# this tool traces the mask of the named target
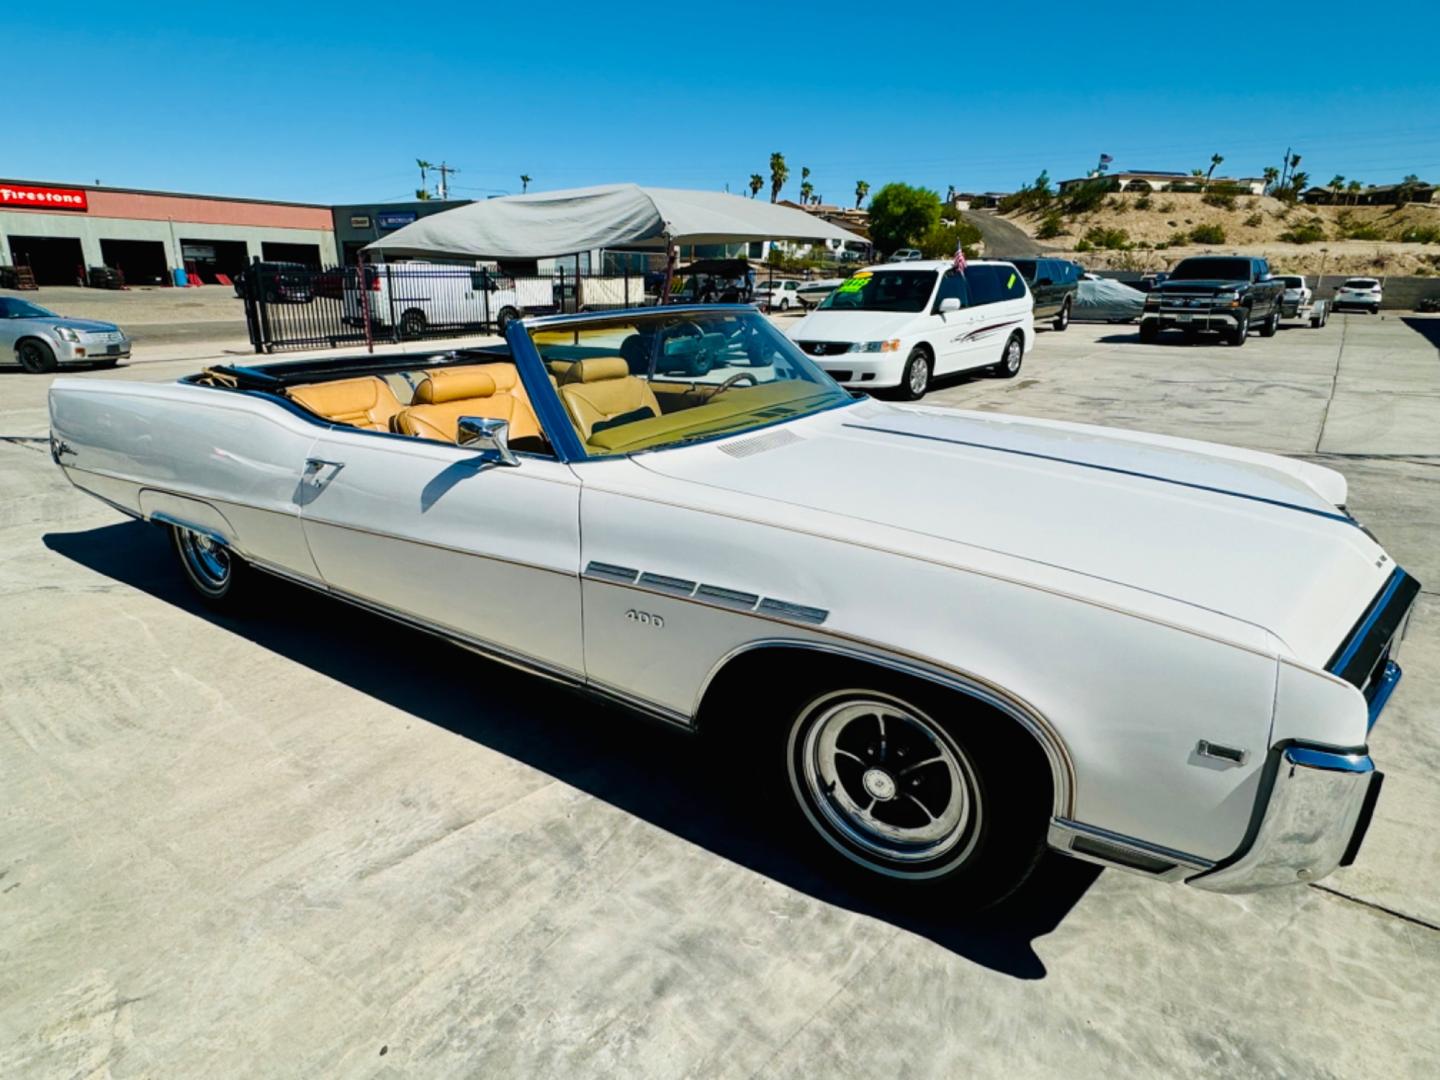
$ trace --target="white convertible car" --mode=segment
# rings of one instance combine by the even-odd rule
[[[842,390],[750,306],[712,306],[563,317],[512,324],[507,346],[427,355],[293,361],[209,369],[171,384],[57,379],[51,392],[52,456],[74,484],[127,514],[165,527],[187,579],[208,603],[239,603],[263,572],[321,591],[474,650],[707,735],[735,736],[743,766],[841,866],[901,891],[945,890],[946,902],[981,905],[1007,895],[1047,848],[1144,875],[1226,892],[1319,879],[1355,857],[1380,788],[1366,737],[1401,675],[1394,654],[1417,586],[1345,509],[1346,481],[1331,470],[1266,454],[1099,427],[877,402]]]

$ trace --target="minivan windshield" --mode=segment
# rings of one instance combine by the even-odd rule
[[[1219,257],[1210,258],[1202,257],[1183,260],[1171,274],[1170,280],[1200,280],[1249,281],[1251,277],[1251,261],[1245,258]]]
[[[819,310],[885,311],[892,312],[919,312],[926,308],[934,291],[938,273],[934,270],[917,270],[860,271],[842,283],[820,303]]]
[[[754,308],[720,308],[713,311],[666,311],[538,324],[527,331],[554,384],[562,407],[588,455],[602,456],[660,449],[744,432],[850,403],[853,399]]]

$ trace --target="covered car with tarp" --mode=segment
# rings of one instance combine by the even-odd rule
[[[1144,305],[1144,293],[1124,282],[1111,279],[1085,280],[1079,282],[1071,314],[1072,320],[1099,322],[1120,323],[1133,321],[1141,315]]]

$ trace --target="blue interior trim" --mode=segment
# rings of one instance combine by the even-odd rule
[[[1128,469],[1086,462],[1064,457],[953,438],[859,424],[849,423],[844,426],[858,429],[962,446],[1056,462],[1099,471],[1134,477],[1271,505],[1341,522],[1358,527],[1354,520],[1342,513],[1323,510],[1212,486],[1194,483]]]

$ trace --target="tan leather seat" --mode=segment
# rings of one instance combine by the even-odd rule
[[[288,390],[288,397],[303,407],[333,422],[370,430],[390,431],[392,419],[403,409],[399,399],[383,380],[375,375],[293,387]]]
[[[499,390],[494,373],[475,367],[430,370],[415,391],[415,404],[399,412],[395,421],[395,430],[400,433],[428,439],[458,443],[458,421],[465,416],[507,420],[510,426],[508,438],[511,443],[540,438],[540,426],[526,399],[514,393]],[[508,365],[498,365],[508,371],[512,389],[523,391],[515,377],[514,369]],[[497,372],[503,379],[506,372]]]
[[[588,441],[596,426],[648,409],[650,416],[661,416],[659,403],[646,380],[631,375],[627,362],[619,356],[584,359],[573,364],[560,381],[559,389],[560,395],[582,439]]]

